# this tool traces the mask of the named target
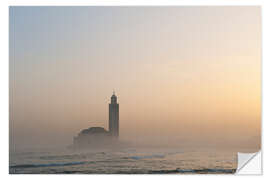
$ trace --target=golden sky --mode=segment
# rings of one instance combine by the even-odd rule
[[[142,139],[151,139],[151,141],[171,140],[178,143],[187,142],[215,146],[231,146],[252,147],[260,144],[261,122],[261,11],[259,7],[236,7],[10,7],[10,143],[13,148],[29,146],[65,145],[72,143],[72,139],[81,129],[96,126],[108,127],[108,103],[114,89],[120,105],[120,139],[130,139],[138,141]]]

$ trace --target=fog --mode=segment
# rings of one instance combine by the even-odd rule
[[[118,98],[120,115],[120,140],[129,142],[136,146],[171,147],[252,148],[260,149],[261,123],[261,23],[260,8],[256,7],[10,7],[10,112],[9,127],[10,149],[64,147],[72,144],[73,137],[85,128],[99,126],[108,129],[108,105],[114,89]]]

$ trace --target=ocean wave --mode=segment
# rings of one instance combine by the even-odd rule
[[[176,169],[172,170],[159,170],[149,171],[150,174],[166,174],[183,173],[200,174],[231,174],[235,173],[236,169]]]
[[[55,174],[83,174],[234,174],[236,171],[236,169],[186,169],[182,169],[176,168],[178,169],[164,170],[165,169],[157,170],[137,169],[122,170],[114,171],[109,171],[89,170],[84,171],[74,170],[69,170],[59,171],[55,169],[55,171],[51,171],[51,169],[48,169],[43,172],[35,173],[37,172],[32,172],[29,174],[38,174],[42,173]],[[13,168],[31,168],[40,167],[59,166],[63,166],[84,164],[90,162],[72,162],[74,163],[50,164],[39,164],[41,165],[35,164],[36,165],[31,164],[19,165],[13,166]],[[19,171],[17,172],[11,170],[12,173],[20,173]],[[26,173],[27,175],[27,172],[23,172]]]
[[[149,155],[137,156],[132,156],[128,157],[128,158],[136,160],[146,159],[161,158],[165,158],[166,156],[179,154],[184,152],[168,152],[170,153],[158,154]]]
[[[159,158],[163,158],[166,156],[161,154],[160,155],[156,154],[158,155],[152,155],[138,156],[131,156],[128,158],[132,159],[137,160],[146,159]]]
[[[85,159],[87,156],[84,154],[70,154],[66,155],[59,155],[43,156],[38,157],[43,160],[60,160],[67,159],[65,160],[70,159],[76,159],[74,158],[79,159]]]
[[[79,162],[74,162],[60,163],[56,163],[40,164],[22,164],[10,166],[10,168],[32,168],[47,167],[65,166],[81,165],[83,164],[89,163],[91,163],[86,161],[83,161]]]

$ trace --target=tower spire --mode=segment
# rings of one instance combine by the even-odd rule
[[[109,130],[112,136],[117,137],[119,136],[119,104],[117,102],[117,98],[115,94],[115,91],[113,91],[113,95],[111,97],[111,103],[109,105]]]

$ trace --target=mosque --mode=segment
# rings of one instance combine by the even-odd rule
[[[112,145],[112,142],[116,142],[119,136],[119,105],[117,102],[117,97],[113,91],[113,95],[111,97],[111,101],[109,105],[109,129],[108,131],[102,127],[91,127],[87,129],[83,129],[78,135],[73,138],[73,147],[76,148],[83,148],[102,147],[110,145]]]

